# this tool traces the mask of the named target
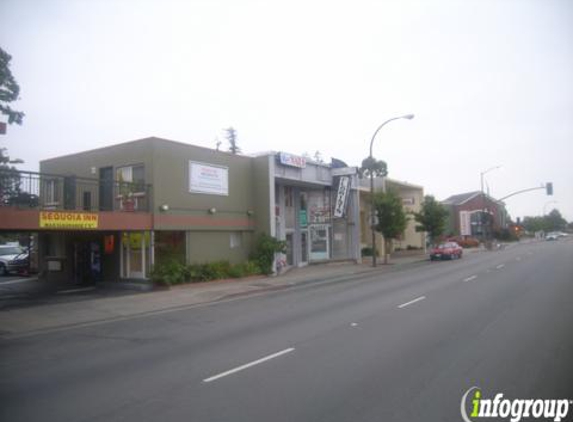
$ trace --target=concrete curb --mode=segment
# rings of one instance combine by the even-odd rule
[[[255,277],[244,280],[220,281],[187,285],[166,290],[161,290],[126,296],[96,298],[70,302],[51,303],[28,307],[0,310],[0,317],[3,329],[0,333],[0,339],[7,340],[83,327],[98,325],[110,322],[132,319],[233,300],[270,292],[285,290],[289,288],[347,282],[367,278],[375,273],[391,273],[430,261],[424,256],[402,262],[398,260],[392,265],[381,265],[375,268],[365,267],[359,264],[342,265],[328,268],[312,266],[312,271],[290,272],[278,277]]]

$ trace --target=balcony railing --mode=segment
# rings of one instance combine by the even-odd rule
[[[112,180],[102,180],[85,178],[73,176],[66,176],[7,169],[0,169],[0,206],[9,206],[23,208],[35,208],[45,210],[72,210],[96,212],[101,211],[150,212],[152,208],[151,199],[152,187],[148,184],[140,183],[120,182]]]

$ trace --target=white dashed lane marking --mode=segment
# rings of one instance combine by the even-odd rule
[[[275,353],[254,361],[240,366],[221,373],[205,379],[204,378],[203,382],[208,383],[219,379],[233,374],[244,370],[254,366],[279,357],[288,353],[293,352],[296,348],[289,348],[276,353]]]
[[[424,296],[422,296],[402,304],[397,307],[401,309],[403,308],[410,305],[425,299],[426,297]]]

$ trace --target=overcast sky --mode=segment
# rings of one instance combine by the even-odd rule
[[[392,121],[378,133],[373,155],[388,162],[390,177],[418,184],[439,199],[480,188],[480,172],[501,164],[502,168],[485,175],[491,194],[496,198],[552,180],[556,195],[548,198],[541,189],[506,200],[511,216],[540,215],[556,206],[569,221],[573,220],[573,0],[348,1],[285,1],[207,0],[203,1],[79,0],[1,0],[0,5],[0,45],[13,56],[11,69],[21,87],[21,99],[13,107],[26,113],[23,127],[11,126],[0,140],[12,157],[25,159],[24,169],[37,170],[39,160],[150,136],[156,136],[213,148],[217,138],[223,140],[222,129],[232,125],[238,132],[239,145],[246,154],[269,150],[314,154],[318,149],[328,161],[332,156],[357,166],[368,153],[370,139],[377,126],[388,118],[414,112],[416,119]]]

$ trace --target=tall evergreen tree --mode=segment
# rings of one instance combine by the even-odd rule
[[[10,62],[12,58],[7,52],[0,48],[0,112],[3,114],[8,116],[8,124],[16,123],[17,124],[22,124],[24,113],[19,111],[13,110],[8,104],[19,99],[20,88],[13,75],[10,69]]]
[[[225,130],[225,136],[227,140],[229,143],[229,151],[233,154],[237,154],[241,152],[241,148],[238,146],[237,137],[237,132],[232,126],[226,129]]]

